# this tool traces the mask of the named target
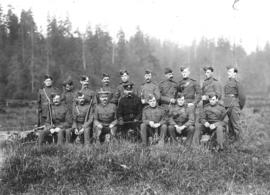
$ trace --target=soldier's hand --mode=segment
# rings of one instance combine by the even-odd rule
[[[78,129],[76,127],[75,132],[75,134],[78,135],[79,133]]]
[[[202,100],[208,100],[209,99],[207,95],[203,95],[202,98]]]
[[[79,130],[79,134],[82,134],[84,132],[84,128],[82,128]]]
[[[184,125],[180,126],[181,131],[183,131],[186,127],[187,126]]]
[[[103,125],[101,124],[97,124],[97,127],[101,129],[103,128]]]
[[[205,122],[204,125],[207,129],[210,125],[208,122]]]
[[[145,104],[146,102],[146,100],[145,99],[141,99],[142,104]]]
[[[149,121],[150,128],[151,127],[155,128],[154,127],[154,122],[153,121]]]
[[[210,127],[211,131],[212,130],[216,128],[215,124],[211,124]]]
[[[170,103],[174,104],[176,101],[173,97],[171,100],[170,98]]]
[[[110,124],[109,127],[111,130],[114,126],[114,124]]]
[[[53,128],[52,129],[51,127],[50,132],[52,135],[55,131],[55,129]]]
[[[182,131],[182,130],[180,126],[176,125],[175,128],[176,126],[176,130],[180,135]]]
[[[161,124],[159,123],[155,123],[154,126],[154,128],[156,128],[160,127]]]
[[[190,107],[195,106],[193,105],[195,104],[191,103],[186,104],[189,106],[187,107]]]

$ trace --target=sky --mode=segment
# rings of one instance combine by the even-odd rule
[[[63,19],[69,16],[74,32],[77,28],[83,33],[88,25],[93,27],[99,25],[105,30],[109,31],[113,38],[116,40],[116,34],[121,28],[126,34],[128,38],[136,32],[138,25],[142,31],[150,36],[155,37],[163,41],[167,40],[175,42],[181,46],[190,45],[194,39],[198,41],[203,37],[210,39],[215,39],[222,37],[230,40],[232,43],[241,44],[248,53],[256,50],[256,47],[263,48],[266,42],[270,40],[270,29],[268,25],[268,21],[270,17],[270,0],[239,0],[235,5],[236,10],[232,8],[234,0],[1,0],[0,3],[5,10],[9,4],[13,6],[15,11],[18,15],[22,9],[32,9],[33,15],[39,29],[43,31],[46,29],[47,21],[48,16],[55,16]]]

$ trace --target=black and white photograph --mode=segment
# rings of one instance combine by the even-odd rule
[[[0,195],[133,195],[270,195],[270,29],[269,25],[270,13],[270,0],[49,0],[0,0]]]

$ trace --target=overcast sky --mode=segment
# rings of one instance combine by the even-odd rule
[[[257,45],[263,47],[266,41],[270,39],[270,30],[269,26],[270,10],[270,0],[239,0],[235,6],[236,10],[232,8],[233,0],[1,0],[0,4],[5,8],[9,3],[14,7],[16,13],[20,13],[21,9],[32,9],[35,21],[40,29],[46,29],[47,19],[48,15],[55,16],[62,18],[69,17],[73,26],[73,31],[77,28],[83,32],[87,25],[96,26],[98,23],[114,37],[119,29],[123,29],[127,36],[134,34],[138,25],[143,32],[162,40],[170,40],[176,42],[181,45],[191,44],[194,39],[198,40],[202,37],[213,38],[222,37],[227,38],[233,42],[242,44],[248,52],[255,50]]]

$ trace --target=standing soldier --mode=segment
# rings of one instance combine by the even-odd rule
[[[148,98],[148,102],[149,106],[147,106],[143,109],[142,118],[141,131],[141,135],[142,141],[145,146],[148,144],[148,137],[150,137],[150,136],[155,139],[156,135],[159,133],[160,137],[159,142],[159,144],[163,145],[167,131],[166,118],[165,114],[166,114],[165,110],[161,107],[157,105],[157,101],[155,97],[151,94]]]
[[[188,107],[186,103],[185,104],[185,99],[183,95],[179,93],[177,97],[177,104],[171,107],[169,111],[169,125],[168,129],[171,137],[174,143],[178,142],[177,141],[176,138],[176,134],[180,136],[182,136],[186,137],[185,144],[188,146],[190,146],[192,142],[193,135],[195,130],[195,126],[194,115],[193,107]]]
[[[54,94],[59,94],[59,90],[53,86],[53,80],[51,76],[50,75],[46,75],[45,74],[43,84],[44,82],[44,87],[38,91],[38,96],[37,100],[38,106],[38,126],[40,126],[44,124],[46,120],[46,118],[48,114],[48,108],[51,103],[51,95]]]
[[[246,98],[245,95],[243,88],[240,83],[236,79],[238,71],[235,67],[231,66],[227,67],[228,80],[225,85],[224,88],[224,100],[223,98],[225,108],[228,110],[227,113],[229,119],[228,123],[229,131],[229,135],[233,142],[234,141],[239,141],[240,137],[241,130],[240,123],[240,112],[243,107],[244,107]]]
[[[199,120],[200,122],[200,131],[202,134],[206,134],[211,136],[214,132],[216,135],[216,137],[218,145],[218,150],[223,150],[224,148],[224,133],[226,125],[225,125],[224,121],[223,121],[226,114],[226,110],[223,105],[219,104],[218,101],[218,95],[214,92],[212,92],[208,94],[210,103],[204,106],[204,107]]]
[[[115,89],[114,91],[110,85],[110,75],[105,73],[103,73],[102,78],[102,87],[99,89],[103,91],[108,91],[110,92],[109,97],[109,102],[112,103],[116,104],[117,106],[118,101],[116,97],[115,96]],[[98,97],[96,97],[97,99],[98,101]]]
[[[177,88],[177,84],[173,79],[173,73],[171,69],[169,68],[165,68],[165,74],[166,80],[162,81],[159,85],[159,88],[161,96],[160,101],[162,107],[167,110],[169,109],[170,105],[174,105],[176,103],[176,99]]]
[[[147,103],[146,99],[147,99],[149,95],[153,95],[155,96],[157,101],[159,102],[160,98],[160,92],[158,86],[152,82],[152,74],[150,70],[146,70],[145,73],[144,77],[145,81],[141,86],[139,92],[142,104],[145,106]]]
[[[213,77],[213,73],[214,71],[213,67],[209,66],[208,67],[204,67],[203,69],[205,72],[205,77],[206,77],[204,81],[203,80],[202,91],[202,96],[203,106],[209,103],[209,94],[214,92],[218,97],[218,99],[221,99],[222,93],[222,88],[220,84],[217,79]]]
[[[123,86],[124,84],[129,82],[129,74],[127,70],[122,70],[120,71],[121,81],[116,90],[115,95],[114,94],[116,101],[117,99],[117,103],[119,102],[120,98],[124,96],[124,88]]]
[[[128,134],[134,132],[136,137],[134,138],[138,138],[138,133],[140,132],[137,132],[141,118],[142,106],[140,99],[133,91],[133,83],[129,82],[123,85],[124,89],[124,93],[125,95],[120,99],[117,112],[117,116],[118,120],[119,128],[123,137],[129,137],[133,135],[128,136],[130,135]],[[131,132],[129,132],[129,130],[134,130]]]
[[[68,78],[67,80],[63,82],[63,87],[64,89],[62,94],[62,98],[68,109],[69,109],[70,113],[72,113],[73,108],[74,104],[74,101],[76,97],[76,94],[74,90],[73,81],[72,82],[71,78]]]
[[[183,79],[181,80],[180,81],[178,85],[177,91],[183,94],[185,98],[185,100],[188,105],[188,106],[192,106],[196,108],[196,107],[199,102],[201,98],[201,92],[199,83],[195,80],[189,77],[190,76],[190,72],[189,67],[181,67],[180,69]]]
[[[45,129],[40,132],[39,137],[39,145],[41,145],[48,141],[50,143],[54,140],[58,139],[57,140],[58,144],[63,144],[64,142],[64,134],[66,129],[71,128],[71,123],[72,119],[71,118],[71,114],[67,108],[61,101],[60,95],[56,94],[51,94],[52,100],[52,104],[49,105],[49,107],[45,124]]]
[[[81,79],[80,81],[81,85],[81,89],[78,91],[81,92],[84,96],[87,104],[88,102],[88,105],[91,101],[91,99],[94,104],[96,103],[95,92],[90,89],[89,86],[89,77],[84,75],[80,77],[82,78]]]
[[[100,102],[96,107],[95,109],[94,120],[94,136],[97,142],[104,142],[108,135],[112,136],[114,139],[116,132],[117,128],[116,109],[116,105],[108,102],[108,95],[111,93],[107,91],[101,91],[98,93]]]

